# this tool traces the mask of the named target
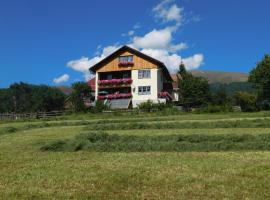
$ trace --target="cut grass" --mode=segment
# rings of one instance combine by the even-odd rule
[[[68,151],[72,152],[82,150],[102,152],[152,152],[156,151],[171,152],[200,152],[223,151],[233,151],[270,150],[270,134],[247,135],[249,134],[241,135],[237,134],[215,135],[203,135],[201,134],[185,135],[145,136],[124,135],[108,134],[104,132],[93,132],[89,133],[83,133],[69,140],[57,140],[41,147],[41,151]]]
[[[231,120],[216,120],[210,121],[212,120],[202,121],[194,121],[196,122],[188,121],[166,122],[160,123],[162,122],[155,122],[151,123],[147,122],[140,122],[124,123],[126,122],[118,123],[95,124],[90,125],[86,127],[86,130],[120,130],[143,129],[186,129],[191,128],[189,129],[204,128],[212,129],[215,128],[243,128],[266,127],[266,128],[270,126],[270,119],[266,118],[267,119],[261,118],[263,119],[253,119]]]
[[[86,151],[64,152],[39,151],[39,149],[46,144],[58,140],[73,140],[80,132],[89,132],[86,127],[90,125],[67,125],[70,121],[58,121],[64,126],[46,126],[22,129],[30,123],[14,123],[2,124],[1,128],[7,127],[15,127],[17,131],[6,134],[0,136],[0,199],[124,199],[257,199],[270,199],[269,187],[270,183],[270,151],[245,151],[197,152],[107,152]],[[266,128],[202,128],[148,129],[105,130],[110,134],[150,137],[170,135],[204,135],[208,136],[217,135],[254,135],[268,135],[270,126]],[[189,115],[183,117],[179,115],[179,120],[190,118],[197,120],[210,119],[211,115]],[[231,115],[218,115],[219,119],[230,119]],[[89,120],[92,124],[103,116],[98,116]],[[141,124],[147,121],[152,117],[142,117]],[[252,118],[261,115],[255,113],[247,115]],[[167,121],[171,121],[170,115]],[[114,117],[118,120],[122,117]],[[255,123],[252,119],[249,123]],[[53,121],[45,123],[57,123]],[[34,125],[41,122],[33,122]]]

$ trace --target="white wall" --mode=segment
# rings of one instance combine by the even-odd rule
[[[97,96],[98,98],[98,91],[99,93],[98,88],[98,83],[99,77],[99,73],[96,72],[96,76],[94,77],[96,77],[95,84],[95,100],[98,100]]]
[[[133,107],[137,107],[137,105],[148,100],[151,100],[155,102],[158,102],[158,93],[160,90],[160,84],[157,84],[161,82],[160,78],[160,74],[159,69],[151,69],[151,78],[139,79],[138,76],[138,70],[132,70],[131,76],[133,80],[132,85],[132,93],[133,97],[132,99]],[[138,87],[141,86],[151,86],[151,94],[147,95],[139,95],[138,92]]]

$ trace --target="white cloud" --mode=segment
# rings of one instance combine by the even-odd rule
[[[184,19],[184,8],[181,7],[174,3],[174,0],[162,0],[159,4],[155,6],[152,10],[156,19],[162,20],[164,27],[160,29],[154,29],[140,36],[135,34],[135,29],[139,29],[141,25],[139,23],[135,24],[129,32],[122,34],[122,36],[127,36],[131,37],[131,43],[128,45],[139,50],[140,51],[161,61],[165,64],[171,73],[177,72],[180,63],[183,61],[186,66],[187,70],[195,69],[199,67],[203,64],[204,60],[204,56],[201,54],[196,54],[189,57],[183,58],[178,53],[183,50],[188,48],[187,44],[183,42],[174,43],[174,35],[176,31],[180,28],[184,21],[188,21],[188,19]],[[119,44],[105,47],[99,46],[97,50],[97,55],[93,58],[83,57],[77,60],[73,60],[67,63],[67,66],[71,68],[84,74],[85,81],[92,77],[89,72],[89,68],[119,48],[121,48]]]
[[[204,58],[202,54],[196,54],[190,57],[184,58],[183,59],[180,55],[173,53],[174,54],[170,54],[167,50],[157,49],[143,49],[142,52],[154,58],[163,62],[171,73],[175,73],[178,69],[180,63],[183,61],[185,65],[187,70],[190,70],[195,69],[202,65],[203,63]]]
[[[103,48],[101,55],[93,57],[94,58],[83,57],[79,59],[75,60],[72,60],[67,63],[67,67],[68,67],[76,71],[83,73],[84,77],[86,81],[90,79],[92,76],[89,71],[89,68],[103,59],[115,51],[120,47],[118,46],[108,46]]]
[[[59,84],[65,82],[67,82],[69,79],[69,75],[67,74],[63,74],[63,75],[57,78],[53,79],[53,81],[55,84]]]
[[[187,66],[189,70],[198,68],[199,67],[203,64],[204,58],[205,57],[201,54],[196,54],[190,57],[186,58],[183,59],[183,63]]]
[[[130,36],[134,35],[135,31],[132,30],[128,32],[129,37]]]
[[[132,36],[136,33],[135,32],[134,30],[131,30],[126,33],[122,33],[121,36],[123,37],[128,36]]]
[[[154,15],[157,20],[161,19],[163,23],[168,22],[177,22],[177,26],[181,25],[183,22],[184,17],[183,16],[183,8],[179,7],[175,4],[172,4],[173,1],[171,0],[164,0],[159,3],[159,4],[155,6],[152,10],[154,13]]]
[[[171,31],[169,29],[165,28],[166,29],[158,30],[155,29],[150,32],[146,34],[142,37],[135,36],[133,39],[133,43],[132,45],[136,48],[144,48],[161,49],[165,48],[168,46],[172,39]]]
[[[136,23],[133,27],[133,29],[139,29],[141,27],[140,23]]]

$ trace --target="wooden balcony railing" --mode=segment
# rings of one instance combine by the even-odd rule
[[[110,94],[102,96],[98,96],[98,98],[99,100],[112,99],[131,98],[132,96],[132,94],[130,93],[119,93],[117,94]]]
[[[132,83],[132,79],[130,78],[122,78],[124,79],[119,79],[103,80],[99,80],[98,83],[100,86],[104,86],[115,85],[121,85],[125,84],[123,85],[128,85]]]
[[[172,99],[172,97],[169,93],[165,91],[166,92],[159,92],[158,95],[159,98],[167,98],[165,99],[169,98],[167,99]]]

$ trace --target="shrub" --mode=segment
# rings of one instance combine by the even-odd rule
[[[104,102],[100,100],[98,100],[95,102],[95,106],[93,108],[93,112],[95,113],[99,113],[103,111],[108,109],[108,106],[104,104]]]
[[[154,101],[148,100],[147,101],[142,103],[138,105],[138,109],[141,111],[148,112],[156,111],[160,111],[164,110],[169,107],[171,107],[171,106],[165,103],[159,103],[161,102],[156,103],[152,102]]]
[[[257,96],[254,95],[246,92],[236,92],[234,95],[235,103],[240,106],[242,111],[247,112],[253,112],[258,110],[258,108],[256,104],[257,100]]]
[[[201,108],[194,112],[199,113],[212,113],[227,112],[232,112],[233,110],[232,106],[228,104],[220,105],[216,105],[208,104],[208,105]]]

